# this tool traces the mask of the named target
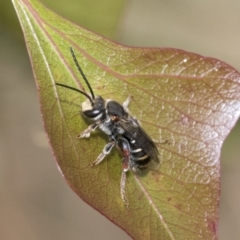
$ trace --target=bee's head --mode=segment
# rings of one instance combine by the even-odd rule
[[[67,85],[59,83],[57,83],[55,84],[75,91],[76,91],[87,97],[87,98],[82,104],[82,111],[85,116],[94,120],[100,119],[105,110],[105,102],[103,98],[99,96],[97,96],[95,97],[94,93],[88,81],[79,64],[72,48],[70,48],[71,54],[76,65],[78,69],[90,92],[90,94],[86,93],[86,92]]]
[[[85,116],[92,119],[97,120],[97,119],[102,118],[101,117],[105,111],[105,103],[104,99],[100,96],[96,96],[96,98],[90,100],[88,97],[82,104],[82,111]]]

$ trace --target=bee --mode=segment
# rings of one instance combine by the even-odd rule
[[[79,64],[72,48],[70,48],[71,54],[77,68],[88,88],[90,93],[78,89],[61,83],[56,83],[56,85],[78,92],[86,97],[86,100],[82,104],[82,112],[84,116],[93,121],[82,133],[77,136],[77,138],[85,138],[90,137],[91,132],[92,132],[98,128],[108,136],[108,142],[104,147],[102,151],[92,164],[92,166],[98,165],[111,151],[114,146],[117,148],[122,156],[122,172],[120,184],[120,192],[122,200],[127,204],[127,200],[125,196],[126,174],[130,169],[135,173],[147,168],[154,161],[158,166],[160,162],[160,158],[158,150],[154,142],[142,128],[137,120],[129,114],[128,106],[132,97],[128,97],[122,105],[116,101],[109,99],[104,100],[101,96],[95,96],[95,95],[90,84],[82,70]]]

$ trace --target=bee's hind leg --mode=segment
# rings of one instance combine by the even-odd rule
[[[118,139],[118,142],[117,147],[119,148],[121,153],[123,157],[122,162],[122,172],[120,184],[120,191],[121,197],[125,204],[128,206],[128,201],[125,195],[126,178],[126,174],[128,170],[129,172],[131,160],[131,156],[130,151],[131,151],[130,146],[128,140],[122,137],[123,138]]]

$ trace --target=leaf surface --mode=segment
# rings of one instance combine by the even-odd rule
[[[240,111],[240,74],[230,66],[218,60],[175,49],[149,48],[131,48],[117,44],[73,24],[59,17],[35,0],[13,0],[14,5],[22,26],[31,60],[38,88],[45,127],[60,169],[68,183],[80,197],[124,230],[134,239],[179,239],[217,239],[218,208],[220,191],[220,168],[219,160],[222,143],[238,118]],[[56,82],[62,83],[82,89],[87,88],[77,70],[68,48],[72,46],[82,68],[97,95],[123,102],[130,95],[134,96],[129,107],[132,114],[141,122],[142,126],[157,144],[161,157],[161,165],[157,171],[152,171],[142,177],[129,172],[127,177],[126,194],[129,201],[129,208],[125,206],[120,196],[121,158],[115,149],[99,166],[90,167],[107,142],[107,136],[97,131],[88,139],[75,139],[77,135],[87,128],[89,123],[79,112],[84,96],[72,91],[56,86]]]
[[[72,0],[68,4],[66,1],[52,0],[42,0],[42,3],[47,6],[48,6],[56,12],[68,19],[76,23],[80,23],[84,27],[107,37],[113,37],[116,32],[116,27],[120,19],[119,20],[127,0],[104,0],[100,1],[90,0],[87,1],[83,0]]]

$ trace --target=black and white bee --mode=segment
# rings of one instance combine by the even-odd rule
[[[93,122],[87,129],[77,136],[77,138],[85,138],[90,137],[91,132],[99,128],[107,135],[108,135],[109,141],[104,147],[102,152],[92,164],[93,166],[98,164],[103,160],[105,156],[109,154],[114,146],[116,146],[122,156],[122,172],[120,184],[120,190],[121,196],[124,202],[127,203],[125,195],[126,173],[127,171],[131,170],[135,173],[147,168],[151,162],[155,162],[155,165],[159,165],[160,160],[158,149],[153,141],[141,127],[136,119],[129,114],[128,106],[132,97],[128,97],[126,101],[122,105],[114,100],[108,99],[104,100],[101,96],[95,96],[91,86],[88,81],[79,64],[72,48],[70,48],[71,54],[78,69],[90,92],[89,93],[61,83],[57,83],[55,84],[78,92],[84,95],[87,99],[82,104],[82,112],[87,118],[92,120]]]

